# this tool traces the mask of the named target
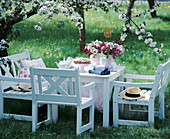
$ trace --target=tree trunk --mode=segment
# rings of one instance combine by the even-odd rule
[[[9,32],[10,33],[12,29],[12,24],[11,26],[7,26],[5,23],[5,19],[3,19],[5,18],[1,19],[0,25],[1,23],[0,29],[0,33],[1,31],[0,36],[0,42],[3,38],[5,41],[8,37]],[[5,50],[0,50],[0,57],[8,56],[8,54],[7,49],[3,49]]]
[[[85,47],[85,25],[84,14],[84,10],[82,5],[80,8],[80,14],[79,12],[80,15],[83,19],[83,29],[79,29],[79,52],[82,53]]]
[[[128,19],[125,23],[125,25],[129,23],[130,25],[131,17],[131,9],[133,8],[135,0],[130,0],[127,13],[127,17]],[[128,27],[126,32],[130,33],[130,29]]]
[[[153,9],[153,7],[155,4],[154,0],[148,0],[150,10],[151,9]],[[156,10],[153,12],[151,12],[151,16],[152,18],[156,17]]]
[[[0,57],[4,57],[9,55],[8,54],[7,49],[4,49],[0,51]]]

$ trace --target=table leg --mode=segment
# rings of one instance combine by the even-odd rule
[[[109,90],[110,92],[109,85],[109,80],[108,79],[104,79],[103,95],[103,127],[109,127]]]
[[[56,123],[58,119],[58,105],[52,105],[52,119],[53,123]]]

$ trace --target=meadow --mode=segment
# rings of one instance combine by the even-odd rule
[[[165,94],[165,120],[161,121],[156,118],[155,120],[155,124],[149,127],[129,126],[119,126],[118,128],[112,127],[112,100],[110,103],[111,110],[110,111],[110,128],[102,128],[102,115],[99,111],[95,110],[95,130],[93,133],[87,132],[83,133],[81,137],[76,137],[75,133],[76,127],[75,128],[76,111],[74,108],[70,109],[70,107],[60,107],[59,112],[59,120],[56,124],[52,124],[47,126],[43,125],[36,133],[31,133],[31,122],[17,121],[13,119],[9,120],[0,120],[0,138],[8,139],[15,138],[136,138],[170,138],[170,79],[169,79]],[[78,30],[70,19],[58,13],[53,20],[47,20],[43,25],[43,31],[35,31],[34,26],[46,16],[34,16],[26,20],[15,25],[14,29],[20,30],[20,36],[16,37],[13,37],[10,48],[8,48],[9,55],[15,54],[21,52],[25,49],[29,50],[31,57],[31,59],[42,58],[47,67],[57,68],[55,62],[58,62],[69,56],[74,58],[79,56],[86,57],[88,56],[86,54],[78,52]],[[170,43],[169,39],[170,35],[170,7],[166,4],[162,4],[157,10],[157,18],[152,19],[149,14],[143,17],[134,19],[137,23],[141,23],[145,20],[147,24],[146,31],[151,32],[154,36],[153,38],[158,44],[163,43],[164,47],[161,54],[154,53],[152,48],[148,47],[143,41],[139,41],[133,30],[127,38],[124,45],[125,51],[120,57],[116,57],[115,62],[119,65],[126,66],[125,73],[129,73],[150,75],[154,75],[158,65],[167,61],[170,56]],[[106,41],[111,41],[120,38],[120,35],[124,21],[119,20],[118,14],[116,14],[113,10],[106,14],[100,8],[98,11],[90,10],[85,12],[86,34],[86,43],[97,40]],[[6,112],[11,111],[16,111],[30,114],[31,110],[31,103],[29,102],[5,100],[5,103],[8,104],[5,110]],[[148,4],[135,4],[134,8],[136,9],[134,14],[141,13],[139,12],[148,9]],[[106,29],[111,30],[112,34],[110,39],[105,38],[103,34]],[[58,21],[65,21],[65,28],[58,28]],[[127,9],[127,5],[125,5],[120,8]],[[39,117],[43,117],[43,108],[42,113]],[[159,105],[155,105],[157,110]],[[84,120],[88,119],[86,116]],[[12,107],[9,105],[12,104]]]

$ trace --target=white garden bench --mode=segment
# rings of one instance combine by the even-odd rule
[[[3,119],[8,119],[12,117],[15,119],[19,120],[32,121],[32,116],[25,115],[21,115],[15,114],[4,113],[4,100],[5,98],[12,99],[28,100],[32,101],[32,92],[23,92],[15,91],[11,89],[8,89],[12,86],[15,86],[19,84],[21,82],[27,83],[31,83],[30,79],[28,78],[19,78],[17,72],[20,67],[21,69],[21,63],[20,65],[21,60],[30,60],[30,55],[28,50],[27,49],[20,53],[13,55],[5,57],[2,58],[7,59],[9,59],[11,62],[11,64],[7,63],[8,64],[2,64],[1,62],[0,68],[1,66],[0,75],[0,119],[5,118]],[[2,74],[2,69],[4,72],[3,76]]]

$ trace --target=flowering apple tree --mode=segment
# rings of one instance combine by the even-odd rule
[[[76,22],[76,26],[78,26],[79,30],[79,48],[80,52],[83,52],[85,45],[85,29],[84,10],[93,9],[97,10],[98,7],[107,12],[111,9],[114,9],[115,11],[120,13],[119,18],[124,20],[127,21],[128,17],[125,11],[119,8],[119,4],[114,2],[114,0],[1,0],[0,3],[0,33],[1,31],[0,38],[0,47],[1,51],[3,51],[7,53],[6,48],[9,47],[8,40],[8,36],[12,30],[13,26],[13,25],[26,19],[35,14],[42,15],[46,14],[47,16],[44,20],[35,25],[35,29],[40,30],[38,31],[42,30],[42,25],[45,20],[49,19],[53,19],[53,15],[55,14],[62,13],[66,16],[70,16],[71,20]],[[151,37],[150,33],[145,33],[145,28],[146,24],[137,25],[131,20],[137,28],[137,30],[136,30],[139,40],[144,40],[144,34],[146,38],[144,43],[148,43],[151,47],[153,47],[157,44],[149,37]],[[128,23],[123,26],[123,30],[126,31],[127,27],[132,29],[135,27]],[[122,33],[121,36],[121,40],[124,41],[127,35],[126,33]],[[135,17],[139,17],[143,14],[140,14]],[[1,53],[1,57],[5,55]],[[147,12],[143,12],[144,15]],[[158,52],[161,49],[157,49]],[[154,7],[153,11],[156,8]]]
[[[9,47],[9,43],[8,36],[11,32],[13,27],[15,24],[24,20],[37,13],[39,8],[40,8],[42,4],[40,2],[42,1],[38,0],[0,0],[0,48],[1,54],[0,52],[0,57],[8,55],[7,54],[7,48]],[[30,4],[31,4],[31,6],[28,10],[27,5]]]
[[[50,16],[44,20],[34,27],[38,30],[41,30],[42,28],[42,24],[46,19],[51,18],[52,18],[53,14],[55,14],[59,12],[63,13],[65,16],[69,16],[71,19],[71,20],[76,22],[76,26],[78,26],[79,30],[79,52],[83,52],[85,45],[85,20],[84,13],[85,9],[87,12],[90,8],[91,9],[97,10],[97,7],[99,7],[103,10],[107,12],[108,12],[109,4],[114,3],[113,0],[104,0],[106,1],[100,0],[57,0],[54,2],[55,1],[48,2],[48,4],[43,6],[40,10],[40,11],[39,15],[46,14]]]

